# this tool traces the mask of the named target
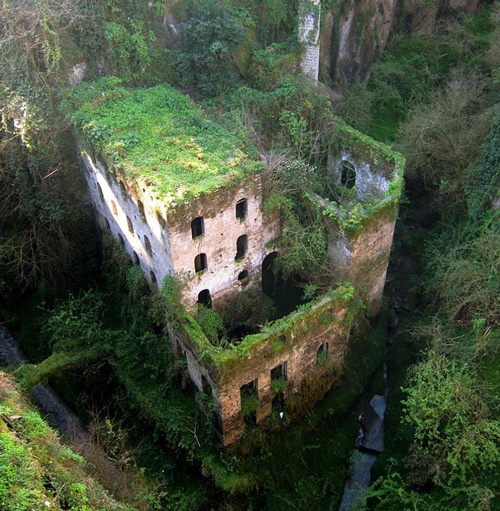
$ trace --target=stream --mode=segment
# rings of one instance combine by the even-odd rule
[[[344,493],[339,511],[351,511],[364,509],[368,490],[371,483],[371,470],[379,453],[384,451],[384,421],[388,395],[389,391],[387,377],[387,364],[384,368],[384,385],[385,391],[383,395],[375,394],[362,412],[358,419],[359,429],[359,434],[355,442],[351,465],[351,475],[344,488]],[[392,323],[389,327],[387,337],[387,345],[391,344],[394,340],[399,317],[397,307],[392,307],[393,319]]]

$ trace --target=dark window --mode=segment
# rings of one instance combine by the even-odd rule
[[[277,415],[281,418],[283,418],[283,415],[285,411],[285,401],[283,392],[279,392],[273,397],[272,404],[272,412]]]
[[[317,351],[317,363],[321,365],[325,363],[328,356],[328,347],[329,347],[328,343],[324,343],[319,346],[319,347]]]
[[[197,255],[194,262],[195,266],[195,271],[198,272],[204,271],[207,267],[207,258],[205,253],[202,253]]]
[[[130,233],[134,233],[134,228],[131,220],[127,215],[127,222],[128,228]]]
[[[241,281],[247,278],[249,274],[247,270],[244,270],[240,272],[238,276],[238,281]]]
[[[134,264],[140,266],[140,261],[138,256],[136,252],[134,251],[133,250],[132,259]]]
[[[145,234],[144,236],[144,245],[147,252],[151,257],[152,254],[152,247],[149,239]]]
[[[197,303],[203,305],[208,308],[212,308],[212,302],[210,292],[208,289],[203,289],[198,295],[198,299]]]
[[[194,239],[204,234],[204,221],[203,217],[198,217],[194,219],[193,219],[191,223],[191,227],[192,237]]]
[[[266,256],[262,263],[262,292],[269,296],[273,296],[276,291],[276,286],[277,280],[276,275],[274,271],[275,263],[276,258],[278,254],[277,252],[272,252]]]
[[[116,215],[118,214],[116,203],[113,201],[111,201],[111,205],[113,214]]]
[[[243,198],[238,201],[236,205],[236,218],[240,220],[244,220],[247,216],[247,212],[248,208],[247,203],[247,199]]]
[[[158,285],[156,277],[153,271],[150,271],[150,275],[151,281],[154,286],[158,287]]]
[[[344,161],[341,165],[341,184],[347,188],[351,189],[355,186],[356,182],[356,172],[354,167],[350,162]]]
[[[118,232],[118,237],[121,245],[124,246],[125,246],[125,244],[123,236],[119,233]]]
[[[106,226],[109,231],[111,231],[111,227],[109,222],[107,218],[104,218]]]
[[[160,225],[162,229],[166,229],[167,225],[165,220],[159,211],[156,211],[156,214],[158,222]]]
[[[272,369],[271,372],[271,380],[287,380],[287,362],[285,362]]]
[[[202,388],[202,392],[207,395],[212,395],[212,390],[210,385],[208,381],[204,375],[201,375]]]
[[[104,201],[104,197],[103,193],[102,188],[98,182],[97,184],[98,190],[101,201],[105,202]]]
[[[127,192],[124,183],[120,179],[119,184],[121,194],[124,199],[127,199]]]
[[[260,403],[258,398],[257,387],[257,380],[254,380],[247,384],[243,385],[240,389],[241,409],[244,419],[245,423],[249,425],[256,425],[257,419],[257,412],[260,407]]]
[[[147,223],[147,222],[144,205],[143,205],[142,201],[139,200],[138,203],[138,208],[140,216],[143,221]]]
[[[235,259],[239,259],[245,256],[246,253],[248,248],[248,236],[246,235],[241,235],[237,240],[237,250]]]

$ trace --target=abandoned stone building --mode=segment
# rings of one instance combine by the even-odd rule
[[[308,198],[322,212],[328,241],[328,257],[341,282],[350,282],[319,297],[283,318],[223,349],[212,345],[192,316],[199,302],[218,311],[240,294],[269,292],[273,279],[272,262],[276,254],[276,240],[284,235],[279,212],[264,213],[263,166],[257,155],[249,156],[235,136],[207,119],[189,99],[169,86],[137,90],[116,88],[103,93],[96,82],[95,99],[73,117],[89,190],[99,221],[126,250],[133,264],[140,266],[151,288],[156,290],[168,275],[184,281],[182,296],[183,314],[169,330],[173,351],[179,357],[185,357],[190,377],[196,388],[212,394],[219,436],[226,446],[238,440],[244,432],[245,417],[251,416],[258,425],[271,415],[274,407],[292,406],[294,397],[307,387],[311,406],[340,379],[344,355],[354,317],[355,296],[363,298],[370,315],[376,315],[380,308],[402,179],[403,161],[399,155],[339,122],[331,124],[324,142],[328,149],[328,175],[330,180],[356,192],[355,205],[346,210],[322,197],[313,194]],[[114,118],[114,128],[105,123]]]

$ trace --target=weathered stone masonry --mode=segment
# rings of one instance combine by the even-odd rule
[[[319,38],[320,32],[320,18],[321,4],[320,0],[301,0],[299,7],[299,42],[303,45],[303,49],[300,63],[302,71],[306,76],[317,82],[319,74],[320,44]]]

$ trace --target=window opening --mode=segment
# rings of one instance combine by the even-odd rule
[[[244,257],[247,251],[248,247],[248,236],[246,235],[241,235],[237,240],[237,250],[236,254],[235,259],[239,259]]]
[[[271,371],[271,381],[278,381],[282,380],[286,381],[287,379],[287,362],[283,362],[283,363],[277,366],[273,369]]]
[[[341,165],[341,184],[349,189],[351,189],[355,186],[356,182],[356,172],[354,166],[350,163],[344,160]]]
[[[205,253],[199,253],[195,258],[194,264],[195,266],[195,270],[197,273],[203,271],[207,269],[207,258]]]
[[[138,256],[136,252],[134,251],[133,250],[132,259],[134,264],[140,266],[140,261]]]
[[[145,234],[144,237],[144,242],[145,248],[147,252],[151,257],[152,255],[152,247],[149,239]]]
[[[197,303],[203,305],[208,308],[212,308],[212,301],[210,293],[211,292],[207,289],[203,289],[198,295],[198,299]]]
[[[134,232],[134,228],[131,220],[127,215],[127,223],[129,231],[129,232],[133,234]]]
[[[118,236],[120,243],[123,247],[125,246],[125,242],[123,236],[119,233],[118,232]]]
[[[98,182],[97,184],[98,190],[101,201],[105,202],[104,201],[104,196],[102,188]]]
[[[256,379],[244,385],[240,388],[241,408],[245,424],[253,426],[257,424],[257,412],[260,408],[260,403],[257,390],[258,386],[258,381]]]
[[[272,402],[272,413],[278,415],[279,415],[279,417],[283,419],[284,418],[285,406],[285,401],[283,392],[279,392],[273,397]]]
[[[111,231],[111,227],[108,219],[106,218],[104,218],[106,226],[109,231]]]
[[[248,202],[246,198],[244,198],[239,200],[236,204],[236,218],[240,220],[244,220],[247,216],[248,208]]]
[[[158,285],[156,277],[153,271],[150,271],[150,276],[152,284],[158,288]]]
[[[238,281],[241,281],[248,278],[249,274],[250,273],[246,270],[242,270],[238,275]]]
[[[159,224],[162,229],[166,229],[167,225],[165,220],[159,211],[157,209],[156,213],[157,219]]]
[[[143,204],[141,200],[138,200],[138,208],[141,219],[146,223],[148,223],[147,222],[144,205]]]
[[[192,220],[191,225],[192,238],[194,239],[204,234],[204,221],[203,217],[197,217]]]
[[[120,180],[119,182],[119,186],[121,194],[124,199],[127,199],[127,192],[124,184],[123,181]]]
[[[328,350],[329,346],[327,342],[320,345],[317,351],[317,364],[322,365],[325,363],[328,357]]]
[[[111,205],[113,214],[116,215],[118,214],[118,212],[116,204],[114,201],[111,201]]]
[[[269,296],[273,296],[276,291],[276,286],[277,280],[276,275],[274,271],[275,263],[276,258],[278,254],[277,252],[272,252],[266,256],[262,263],[262,292]]]

